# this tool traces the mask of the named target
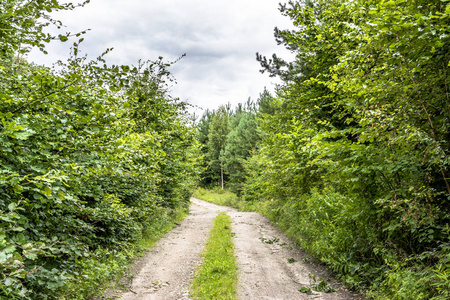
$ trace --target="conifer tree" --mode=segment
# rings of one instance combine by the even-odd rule
[[[209,162],[209,168],[214,175],[215,173],[213,180],[217,182],[220,180],[221,186],[223,190],[224,184],[224,152],[226,144],[228,134],[230,130],[229,119],[229,113],[225,106],[221,106],[217,111],[212,118],[211,123],[209,127],[208,140],[207,147],[208,145],[208,151],[206,156]]]
[[[227,144],[225,148],[224,156],[225,160],[225,169],[228,175],[229,175],[230,185],[233,191],[239,194],[245,180],[244,173],[244,162],[251,154],[256,147],[256,145],[259,140],[259,136],[257,132],[256,110],[250,105],[245,108],[237,111],[236,115],[234,117],[233,127],[228,136]]]

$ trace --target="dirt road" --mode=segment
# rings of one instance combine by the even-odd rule
[[[234,234],[235,252],[239,271],[238,294],[238,299],[321,299],[325,300],[356,299],[349,293],[332,284],[339,291],[332,293],[315,292],[312,296],[298,291],[304,286],[309,288],[314,281],[310,278],[315,275],[319,284],[319,278],[329,278],[323,268],[308,262],[307,256],[302,251],[296,250],[288,239],[271,225],[266,218],[256,213],[246,212],[239,212],[231,208],[220,206],[193,198],[190,215],[168,234],[142,259],[135,266],[135,274],[128,292],[120,294],[124,300],[175,299],[189,299],[189,286],[193,275],[200,263],[200,254],[203,249],[214,219],[221,212],[225,212],[232,217],[232,230]]]

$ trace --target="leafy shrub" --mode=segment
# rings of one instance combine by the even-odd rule
[[[273,114],[261,115],[259,128],[263,140],[256,155],[246,162],[247,178],[242,195],[297,239],[299,243],[335,271],[352,287],[362,286],[379,299],[445,299],[448,294],[448,224],[450,219],[449,147],[448,72],[450,39],[448,22],[450,15],[448,1],[326,1],[292,1],[280,7],[281,13],[293,21],[295,30],[275,30],[276,40],[296,54],[291,62],[274,55],[270,60],[258,54],[258,59],[265,70],[284,81],[273,104]]]
[[[53,9],[73,9],[74,5],[59,5],[57,1],[45,0],[22,5],[22,1],[1,2],[0,31],[9,33],[17,31],[23,33],[1,36],[0,53],[0,298],[17,299],[55,299],[63,297],[75,300],[75,291],[85,299],[98,290],[98,286],[122,271],[124,265],[136,251],[141,240],[153,230],[163,230],[160,226],[188,207],[190,193],[196,184],[198,148],[194,133],[186,119],[186,105],[167,95],[167,82],[173,79],[167,69],[171,65],[160,59],[154,62],[138,63],[137,67],[123,66],[106,66],[103,56],[91,62],[77,56],[79,39],[67,64],[59,63],[58,71],[30,64],[21,57],[33,46],[43,47],[52,37],[41,32],[46,23],[41,24],[40,18]],[[11,20],[29,20],[17,22],[16,27],[10,27]]]

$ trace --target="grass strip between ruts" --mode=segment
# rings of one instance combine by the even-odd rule
[[[231,219],[228,215],[221,213],[215,218],[213,227],[205,248],[203,255],[204,260],[191,285],[191,296],[195,299],[237,299],[235,290],[237,282],[237,268],[235,262],[234,249],[234,245],[232,241],[231,226]]]

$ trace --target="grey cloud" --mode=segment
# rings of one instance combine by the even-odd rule
[[[161,55],[170,62],[184,53],[188,55],[175,64],[171,70],[179,83],[173,87],[174,96],[189,100],[191,103],[211,109],[229,101],[235,104],[246,100],[250,96],[255,99],[265,86],[270,86],[273,79],[259,73],[259,66],[255,59],[255,51],[268,55],[283,51],[281,47],[277,47],[273,37],[274,26],[286,27],[289,22],[281,17],[277,9],[279,0],[216,0],[212,1],[196,0],[168,0],[162,1],[124,0],[95,0],[85,7],[72,12],[61,13],[58,17],[68,26],[67,31],[75,32],[90,28],[81,47],[82,51],[88,53],[90,58],[94,58],[109,47],[115,47],[114,51],[107,56],[108,62],[116,64],[135,64],[138,59],[155,59]],[[53,45],[49,47],[50,56],[32,54],[31,58],[39,63],[45,63],[67,57],[69,43],[62,45]]]

